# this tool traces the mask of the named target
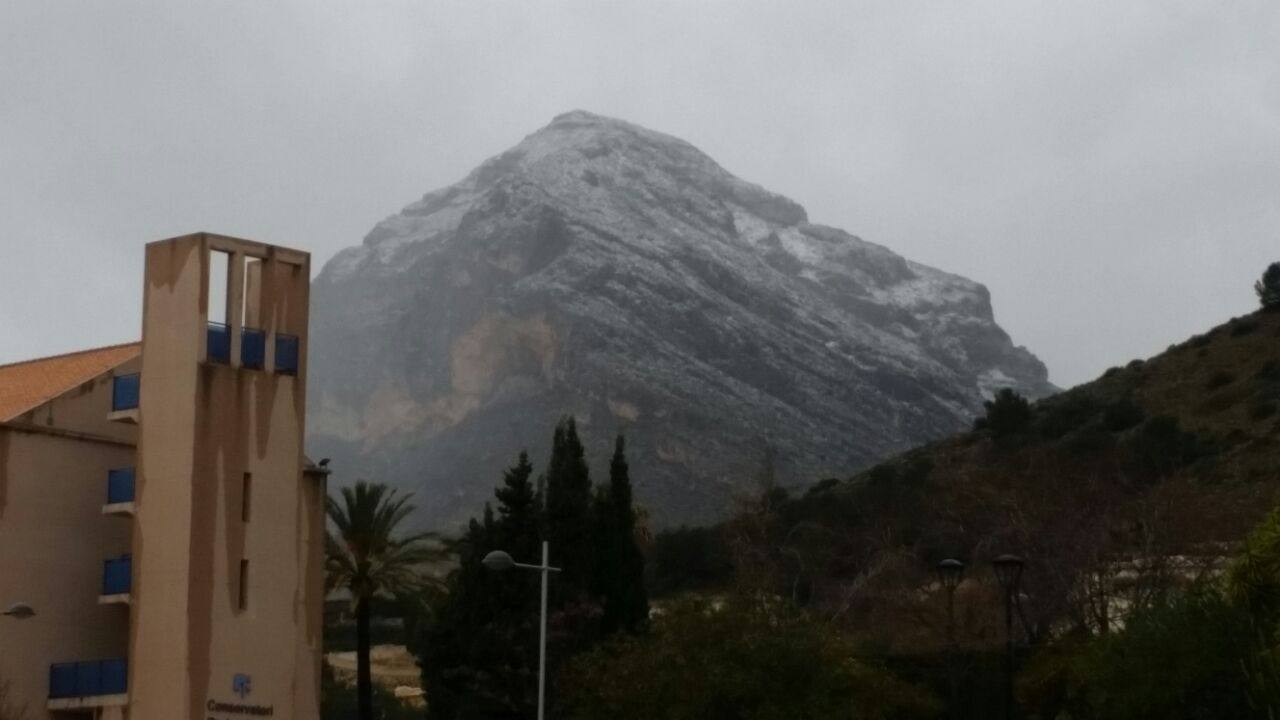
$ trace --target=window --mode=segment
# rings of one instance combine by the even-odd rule
[[[241,325],[248,328],[263,329],[263,323],[261,301],[264,278],[263,273],[264,262],[258,258],[246,256],[243,260],[241,307]]]
[[[214,250],[210,252],[209,265],[209,276],[207,300],[207,320],[211,323],[226,325],[231,321],[228,315],[228,295],[230,280],[230,253]]]
[[[230,255],[224,251],[210,251],[206,308],[208,325],[206,330],[207,336],[206,361],[216,363],[229,364],[231,342],[228,312],[228,298],[230,287]]]
[[[248,600],[249,562],[247,559],[241,559],[239,569],[239,610],[243,611],[247,609]]]
[[[248,522],[250,518],[251,492],[252,474],[246,471],[243,476],[242,495],[242,522]]]

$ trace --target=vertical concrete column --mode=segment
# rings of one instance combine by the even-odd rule
[[[244,312],[244,290],[245,280],[244,276],[245,254],[241,251],[230,251],[229,258],[227,300],[227,323],[230,336],[230,353],[229,364],[233,367],[240,368],[242,357],[242,319]]]

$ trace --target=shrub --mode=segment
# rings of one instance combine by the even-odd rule
[[[1267,361],[1259,370],[1255,375],[1255,379],[1261,382],[1280,381],[1280,361],[1273,359]]]
[[[654,620],[652,632],[646,636],[629,636],[575,658],[560,679],[559,694],[568,719],[648,720],[652,718],[734,718],[740,720],[903,718],[935,716],[939,705],[925,690],[902,681],[874,663],[859,658],[856,646],[835,627],[806,615],[780,600],[730,598],[715,602],[694,597],[668,605]]]
[[[990,430],[996,436],[1006,436],[1021,432],[1028,427],[1032,414],[1029,402],[1015,391],[1009,388],[998,390],[992,400],[984,402],[986,414],[976,426]]]
[[[1130,618],[1124,630],[1083,643],[1064,646],[1036,657],[1020,682],[1020,693],[1041,717],[1086,717],[1101,720],[1130,720],[1134,718],[1161,718],[1167,720],[1247,719],[1267,717],[1249,705],[1247,676],[1241,671],[1241,660],[1248,655],[1254,635],[1247,615],[1213,589],[1199,589],[1187,594],[1167,597]]]
[[[1101,403],[1092,396],[1078,391],[1067,393],[1042,405],[1037,418],[1037,425],[1041,436],[1050,439],[1059,438],[1082,427],[1096,416],[1102,409]]]
[[[1255,291],[1263,308],[1269,310],[1280,308],[1280,262],[1274,262],[1264,272],[1262,276],[1255,284]]]
[[[1129,397],[1122,399],[1110,404],[1104,409],[1103,422],[1107,430],[1111,432],[1120,432],[1132,428],[1141,422],[1145,417],[1145,410]]]
[[[1231,331],[1230,333],[1232,337],[1241,337],[1253,333],[1260,327],[1260,323],[1256,319],[1244,318],[1246,319],[1233,320],[1230,325]]]
[[[1194,433],[1182,430],[1176,418],[1166,415],[1159,415],[1149,419],[1140,426],[1131,441],[1131,447],[1135,457],[1142,467],[1160,473],[1167,472],[1186,465],[1212,452],[1212,448]]]
[[[1228,371],[1220,370],[1213,374],[1206,383],[1206,389],[1213,390],[1223,387],[1235,381],[1235,375]]]
[[[1262,421],[1275,415],[1277,410],[1277,403],[1273,401],[1263,401],[1253,405],[1250,410],[1249,416],[1252,421]]]
[[[693,590],[705,589],[728,584],[734,574],[729,551],[718,528],[683,527],[659,532],[655,537],[650,550],[646,568],[651,594],[656,597]]]

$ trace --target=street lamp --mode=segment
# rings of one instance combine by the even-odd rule
[[[550,567],[549,562],[549,545],[545,540],[542,544],[542,561],[540,565],[516,563],[509,553],[499,550],[492,551],[483,558],[482,564],[489,569],[495,571],[504,571],[514,568],[534,570],[541,572],[541,613],[539,647],[539,677],[537,719],[543,720],[545,703],[545,676],[548,578],[549,572],[559,572],[560,568]]]
[[[1005,715],[1008,720],[1013,719],[1014,694],[1013,690],[1015,658],[1015,650],[1013,632],[1013,605],[1015,596],[1018,591],[1025,562],[1022,558],[1009,554],[1005,554],[993,559],[993,570],[1004,593],[1007,649],[1006,666],[1007,679],[1006,696],[1006,711]]]
[[[32,617],[35,613],[31,606],[25,603],[20,602],[12,605],[2,614],[20,620]]]
[[[959,717],[959,680],[957,674],[957,646],[955,634],[955,623],[954,602],[955,590],[962,581],[965,568],[964,563],[954,558],[948,558],[939,562],[936,569],[939,580],[947,594],[948,675],[950,687],[950,714],[953,720]]]

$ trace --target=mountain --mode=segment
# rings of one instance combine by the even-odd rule
[[[510,150],[486,161],[457,184],[432,192],[372,228],[361,245],[343,250],[327,263],[313,285],[309,441],[314,452],[333,457],[340,475],[370,477],[412,490],[427,522],[456,522],[476,511],[522,447],[540,464],[545,458],[554,421],[565,412],[576,415],[598,477],[604,472],[612,434],[626,432],[638,498],[660,525],[715,519],[729,511],[733,499],[772,473],[781,484],[803,484],[869,465],[884,456],[964,427],[994,388],[1010,386],[1033,398],[1052,391],[1044,366],[995,324],[988,292],[981,284],[910,261],[836,228],[810,223],[804,207],[735,177],[682,139],[577,110],[558,117]]]

